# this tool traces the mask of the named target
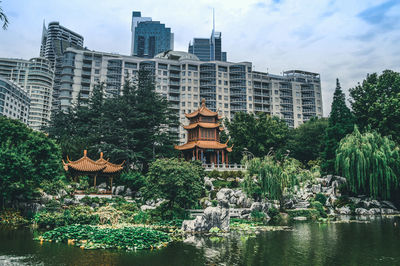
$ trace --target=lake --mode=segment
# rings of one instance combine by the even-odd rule
[[[328,224],[308,223],[298,223],[293,225],[291,231],[268,231],[248,235],[243,233],[233,232],[223,238],[207,238],[193,237],[184,243],[173,243],[161,250],[129,252],[114,250],[85,250],[62,243],[42,243],[32,240],[37,233],[29,229],[18,229],[0,228],[0,265],[152,265],[295,265],[400,265],[400,217],[393,218],[376,218],[368,223],[332,223]]]

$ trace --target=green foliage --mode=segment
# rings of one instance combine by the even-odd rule
[[[155,199],[162,198],[168,200],[168,204],[171,208],[176,204],[181,208],[187,209],[195,205],[198,199],[203,194],[203,185],[204,171],[200,164],[180,160],[173,158],[175,159],[158,159],[151,164],[147,176],[147,180],[145,190],[145,194],[146,198]]]
[[[119,180],[118,179],[119,184],[126,186],[135,192],[139,191],[141,188],[145,186],[145,184],[146,180],[144,175],[137,171],[128,171],[130,172],[125,172],[120,175]]]
[[[188,213],[186,213],[185,209],[181,207],[177,204],[171,205],[167,203],[163,203],[155,209],[149,211],[151,222],[156,222],[173,220],[178,219],[184,219],[188,217]]]
[[[311,206],[318,211],[320,216],[324,218],[328,217],[327,216],[327,214],[324,208],[322,203],[318,201],[313,201],[312,203],[311,201]]]
[[[250,215],[250,216],[252,220],[257,222],[262,221],[264,221],[266,217],[265,213],[261,211],[253,210]]]
[[[337,85],[335,90],[332,104],[331,111],[328,122],[329,124],[326,130],[324,141],[324,150],[322,154],[323,162],[321,166],[323,171],[326,173],[334,173],[335,168],[334,167],[336,155],[335,153],[341,139],[348,134],[352,132],[354,125],[354,118],[350,110],[346,105],[345,95],[341,89],[340,84],[337,78]]]
[[[93,212],[91,208],[87,206],[75,206],[61,212],[57,211],[49,211],[45,210],[37,213],[34,217],[34,221],[39,227],[43,228],[47,227],[51,227],[51,228],[60,226],[76,224],[90,224],[94,225],[99,223],[99,216]]]
[[[169,106],[168,101],[155,91],[154,77],[151,72],[141,69],[138,73],[138,79],[133,82],[126,80],[122,95],[116,95],[112,97],[106,97],[104,93],[104,84],[95,86],[88,102],[80,101],[77,106],[67,112],[59,112],[54,114],[51,124],[47,130],[52,138],[56,139],[63,149],[63,156],[68,155],[72,158],[79,158],[83,149],[87,149],[89,154],[97,154],[99,150],[105,152],[110,161],[118,163],[124,161],[128,165],[145,172],[149,162],[153,160],[158,156],[172,156],[176,154],[173,148],[178,136],[166,128],[179,126],[177,116]]]
[[[52,181],[48,180],[43,180],[40,185],[40,187],[46,194],[51,195],[56,195],[62,190],[63,190],[68,193],[71,189],[68,188],[68,184],[64,177],[60,178],[56,178],[53,180]]]
[[[171,240],[167,233],[147,228],[141,227],[107,228],[100,228],[95,226],[83,225],[72,225],[57,228],[53,230],[44,233],[38,240],[42,240],[69,243],[73,242],[82,248],[87,249],[99,249],[99,248],[136,250],[137,249],[153,249],[154,247],[159,248],[171,241]]]
[[[0,138],[1,142],[0,147],[0,198],[3,207],[8,202],[15,200],[17,196],[22,196],[26,199],[33,198],[36,189],[45,180],[51,181],[57,179],[61,176],[61,157],[59,147],[50,139],[42,133],[30,129],[19,121],[0,116]]]
[[[273,207],[272,207],[268,209],[267,213],[270,218],[271,218],[271,222],[275,224],[279,224],[281,221],[280,213],[279,210]]]
[[[370,126],[383,136],[391,136],[399,145],[400,143],[400,73],[389,70],[385,70],[379,77],[376,73],[368,75],[366,79],[360,84],[350,90],[351,101],[351,106],[355,115],[357,123],[362,131]]]
[[[243,156],[243,152],[249,152],[256,157],[262,157],[268,154],[272,148],[279,154],[284,147],[289,131],[287,124],[282,120],[276,117],[272,117],[264,113],[252,114],[241,112],[235,114],[234,118],[231,121],[225,120],[224,123],[229,133],[230,140],[229,143],[235,145],[230,157],[232,162],[240,162]]]
[[[305,164],[309,161],[316,160],[320,157],[321,153],[323,150],[323,142],[325,134],[326,129],[328,126],[328,120],[325,118],[318,118],[316,117],[311,119],[305,123],[294,129],[290,130],[286,146],[286,149],[290,151],[290,156],[296,159]]]
[[[29,223],[29,221],[22,216],[21,215],[19,211],[9,209],[7,210],[3,210],[0,214],[0,225],[14,226],[18,226],[25,225]]]
[[[400,148],[396,146],[395,142],[386,137],[383,137],[378,133],[374,131],[368,131],[362,135],[356,126],[355,127],[354,132],[342,140],[337,150],[336,167],[337,172],[346,178],[349,189],[353,192],[359,194],[366,194],[376,198],[390,199],[391,194],[391,190],[398,188],[400,173]]]
[[[2,9],[0,5],[0,21],[3,21],[3,25],[2,27],[5,31],[7,28],[9,23],[8,18]],[[0,2],[1,4],[1,0]]]
[[[214,170],[208,173],[209,178],[215,178],[215,179],[220,177],[220,172],[214,169]]]
[[[320,218],[320,213],[318,210],[314,209],[290,209],[292,210],[287,210],[287,212],[290,218],[298,217],[303,216],[301,217],[305,217],[309,220],[318,220],[316,219]]]
[[[315,201],[319,202],[323,205],[326,203],[327,199],[327,198],[324,194],[320,193],[317,193],[315,197]]]
[[[249,161],[244,161],[247,165],[247,172],[244,179],[243,186],[244,190],[248,196],[252,197],[258,200],[267,198],[281,200],[285,190],[290,190],[294,185],[298,183],[297,176],[300,163],[292,158],[282,162],[277,160],[271,156],[267,156],[262,159],[260,158],[255,158]]]

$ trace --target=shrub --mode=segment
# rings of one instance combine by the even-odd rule
[[[144,211],[140,211],[133,217],[133,221],[138,224],[145,224],[149,223],[150,220],[150,216],[148,212]]]
[[[281,218],[279,210],[273,207],[272,207],[268,209],[267,213],[270,218],[271,218],[271,222],[275,224],[279,224],[281,222]]]
[[[11,210],[3,210],[0,214],[0,224],[3,225],[14,226],[18,226],[25,225],[29,223],[29,221],[22,216],[21,215],[19,211]]]
[[[100,228],[95,226],[83,225],[75,225],[69,226],[60,227],[50,231],[46,232],[36,240],[49,240],[57,242],[64,242],[75,243],[82,248],[89,249],[110,248],[127,249],[129,250],[158,248],[163,246],[172,240],[167,233],[147,228],[139,227],[127,227],[115,229],[113,228]]]
[[[211,200],[211,202],[213,207],[217,207],[218,205],[218,200]]]
[[[45,193],[51,195],[56,195],[62,190],[68,191],[68,189],[66,181],[65,182],[64,178],[58,178],[56,179],[51,181],[49,180],[43,180],[40,185],[40,189],[41,187]]]
[[[317,193],[315,197],[315,201],[317,201],[321,203],[322,205],[326,205],[325,204],[327,200],[327,198],[324,194],[320,193]]]
[[[303,216],[310,220],[317,220],[320,216],[320,212],[315,209],[301,209],[297,210],[296,209],[292,210],[287,210],[287,212],[290,218],[299,217],[299,216]]]
[[[220,172],[214,169],[213,171],[209,172],[208,176],[211,178],[215,178],[216,179],[220,177]]]
[[[122,185],[124,185],[129,188],[134,192],[136,192],[140,190],[141,188],[145,186],[146,179],[144,175],[137,171],[128,171],[130,172],[126,172],[122,173],[119,179],[119,183]]]
[[[252,220],[255,221],[263,221],[266,217],[265,213],[261,211],[253,210],[250,215]]]
[[[327,217],[327,213],[326,213],[324,208],[322,204],[318,201],[313,201],[312,203],[311,201],[311,206],[316,209],[319,213],[321,217],[325,218]]]
[[[230,177],[230,172],[228,171],[223,171],[221,175],[221,178],[226,180],[226,179]]]

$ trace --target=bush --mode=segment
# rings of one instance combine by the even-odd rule
[[[267,213],[270,218],[271,218],[271,222],[275,224],[277,224],[281,223],[281,218],[279,210],[273,207],[269,208]]]
[[[230,177],[230,172],[228,171],[223,171],[221,175],[221,178],[226,180],[226,179]]]
[[[320,193],[317,193],[315,197],[315,201],[317,201],[321,203],[322,205],[326,205],[325,204],[327,200],[327,198],[324,194]]]
[[[14,226],[18,226],[25,225],[29,223],[29,221],[22,216],[21,215],[19,211],[11,210],[3,210],[0,214],[0,223],[1,225]]]
[[[81,225],[76,225],[72,226],[68,226],[60,227],[45,233],[36,240],[47,240],[49,241],[75,243],[82,248],[86,249],[113,248],[133,250],[140,249],[151,249],[155,247],[158,248],[163,246],[172,240],[167,233],[147,228],[139,227],[127,227],[115,229],[113,228],[100,228],[95,226]]]
[[[166,221],[177,219],[184,219],[188,217],[189,217],[188,213],[182,208],[177,204],[175,204],[171,207],[167,202],[164,202],[154,210],[150,210],[149,213],[151,217],[151,221],[153,222]]]
[[[287,210],[287,212],[290,218],[299,217],[299,216],[303,216],[310,220],[317,220],[320,216],[320,212],[315,209],[302,209],[298,210],[294,209],[295,210]]]
[[[261,211],[253,210],[250,215],[252,220],[257,222],[262,221],[266,218],[266,217],[265,213]]]
[[[119,179],[119,183],[129,188],[134,192],[138,192],[141,188],[145,186],[146,180],[144,175],[137,171],[128,171],[130,172],[126,172],[122,173]]]
[[[49,195],[56,195],[61,191],[59,190],[64,190],[68,192],[68,189],[66,181],[65,182],[64,178],[59,178],[57,179],[52,181],[46,180],[42,181],[40,185],[40,189],[41,187],[45,193]]]
[[[326,213],[324,208],[322,204],[318,201],[313,201],[312,203],[311,201],[311,206],[316,209],[319,213],[321,217],[325,218],[327,217],[327,213]]]
[[[208,173],[209,178],[214,178],[216,179],[220,177],[220,172],[214,169],[213,171],[209,172],[209,175]]]

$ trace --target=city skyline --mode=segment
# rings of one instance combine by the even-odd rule
[[[186,51],[188,42],[196,36],[207,36],[212,26],[212,7],[216,10],[216,28],[224,34],[224,50],[229,53],[229,61],[237,62],[246,61],[254,62],[255,70],[279,74],[284,70],[295,69],[303,69],[321,74],[325,117],[329,114],[336,77],[340,79],[343,88],[346,93],[349,87],[354,87],[366,77],[367,73],[380,72],[386,69],[399,70],[399,48],[397,44],[400,37],[397,27],[399,23],[400,2],[396,1],[328,1],[310,1],[308,5],[295,1],[250,1],[243,3],[232,1],[215,2],[211,1],[189,1],[183,2],[173,1],[166,6],[161,2],[141,3],[127,7],[128,1],[115,1],[111,3],[100,1],[95,5],[88,1],[81,3],[77,1],[62,2],[38,1],[26,3],[19,1],[2,1],[3,9],[9,17],[10,23],[8,30],[1,32],[0,57],[11,57],[28,59],[39,55],[43,18],[47,22],[56,21],[83,36],[88,49],[129,55],[131,43],[131,11],[136,10],[168,25],[175,34],[175,51]]]

